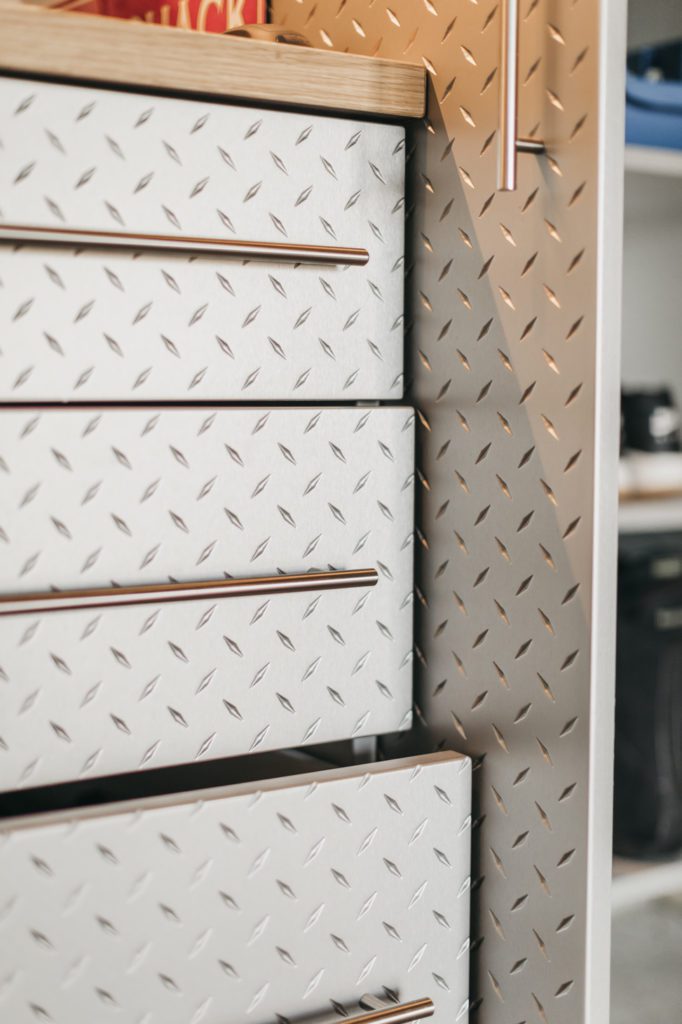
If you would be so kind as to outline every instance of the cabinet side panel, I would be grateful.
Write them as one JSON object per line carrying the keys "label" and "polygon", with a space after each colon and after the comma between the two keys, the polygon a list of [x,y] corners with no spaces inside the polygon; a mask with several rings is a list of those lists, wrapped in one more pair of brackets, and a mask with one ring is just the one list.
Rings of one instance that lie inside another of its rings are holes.
{"label": "cabinet side panel", "polygon": [[[600,171],[601,94],[605,64],[601,4],[590,0],[530,0],[520,6],[519,134],[546,140],[547,157],[520,155],[518,191],[497,193],[496,180],[501,18],[497,0],[396,0],[390,4],[360,0],[275,0],[273,17],[307,33],[313,45],[424,62],[429,74],[428,115],[412,138],[408,274],[407,368],[418,416],[417,710],[422,726],[415,745],[461,749],[476,758],[477,822],[474,842],[473,1007],[484,1024],[536,1021],[566,1024],[582,1021],[592,997],[587,990],[588,899],[608,901],[604,861],[589,890],[590,802],[599,786],[608,807],[610,777],[591,778],[591,711],[597,689],[593,644],[612,639],[593,632],[593,575],[599,538],[593,513],[603,460],[616,460],[615,417],[599,415],[603,374],[597,377],[597,343],[603,336],[598,290],[600,260],[606,260],[601,212],[607,181]],[[601,566],[599,601],[614,602],[613,549]],[[611,658],[606,678],[599,681],[611,693]],[[611,10],[614,24],[625,15]]]}

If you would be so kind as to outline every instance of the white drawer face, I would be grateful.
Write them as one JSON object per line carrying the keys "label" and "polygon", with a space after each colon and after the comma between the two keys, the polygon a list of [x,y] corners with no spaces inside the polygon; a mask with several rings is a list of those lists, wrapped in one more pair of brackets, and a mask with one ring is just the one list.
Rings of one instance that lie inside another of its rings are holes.
{"label": "white drawer face", "polygon": [[3,553],[0,575],[1,596],[49,595],[51,588],[91,595],[93,588],[262,577],[336,570],[376,570],[377,585],[179,601],[0,614],[0,788],[8,789],[404,729],[412,723],[413,412],[408,409],[130,409],[6,410],[2,416],[0,519]]}
{"label": "white drawer face", "polygon": [[[0,247],[0,399],[4,401],[213,399],[294,400],[401,398],[403,357],[404,131],[401,127],[13,79],[0,79],[0,137],[2,141]],[[369,253],[366,266],[287,264],[215,255],[140,251],[161,235],[176,243],[192,238],[362,249]],[[147,236],[115,250],[27,243],[17,249],[7,238],[8,226]]]}
{"label": "white drawer face", "polygon": [[81,1024],[113,1020],[126,1024],[223,1024],[328,1019],[335,1011],[350,1014],[363,996],[393,994],[400,1003],[425,998],[434,1000],[436,1024],[465,1020],[468,979],[470,772],[468,759],[441,754],[260,784],[188,795],[13,822],[0,837],[0,943],[3,959],[0,1013],[13,1024],[35,1024],[35,1020]]}

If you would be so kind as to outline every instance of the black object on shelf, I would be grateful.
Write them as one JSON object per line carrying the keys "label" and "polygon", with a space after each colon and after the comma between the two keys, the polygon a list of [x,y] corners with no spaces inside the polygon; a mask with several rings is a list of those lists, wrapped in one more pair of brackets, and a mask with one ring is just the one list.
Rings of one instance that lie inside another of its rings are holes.
{"label": "black object on shelf", "polygon": [[680,451],[680,417],[678,409],[669,388],[662,386],[648,390],[624,391],[622,397],[622,439],[624,447],[649,452],[673,452]]}
{"label": "black object on shelf", "polygon": [[661,81],[677,83],[682,83],[682,40],[677,40],[654,46],[649,46],[628,52],[627,63],[628,70],[639,77],[644,78],[654,83]]}
{"label": "black object on shelf", "polygon": [[618,603],[614,828],[614,851],[622,856],[648,858],[682,851],[682,532],[673,534],[625,535],[620,538]]}

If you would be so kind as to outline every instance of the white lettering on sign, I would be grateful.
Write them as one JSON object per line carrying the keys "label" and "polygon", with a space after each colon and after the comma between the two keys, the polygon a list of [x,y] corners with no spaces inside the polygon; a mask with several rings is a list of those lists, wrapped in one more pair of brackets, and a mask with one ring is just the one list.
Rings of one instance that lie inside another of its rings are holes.
{"label": "white lettering on sign", "polygon": [[197,29],[200,31],[206,31],[206,24],[209,12],[213,7],[220,15],[224,10],[225,0],[201,0],[198,10],[197,21]]}
{"label": "white lettering on sign", "polygon": [[246,0],[228,0],[228,28],[234,28],[244,25],[244,8]]}

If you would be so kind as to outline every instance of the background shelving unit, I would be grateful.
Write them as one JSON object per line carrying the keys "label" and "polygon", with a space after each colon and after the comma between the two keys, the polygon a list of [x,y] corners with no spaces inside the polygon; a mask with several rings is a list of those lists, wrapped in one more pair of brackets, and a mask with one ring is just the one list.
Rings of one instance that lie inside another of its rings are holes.
{"label": "background shelving unit", "polygon": [[[668,381],[682,400],[682,348],[679,326],[682,322],[682,295],[679,286],[679,268],[682,264],[682,152],[639,146],[626,146],[624,250],[624,288],[622,378],[625,384],[655,384]],[[630,0],[628,8],[628,49],[682,38],[682,5],[676,0]]]}
{"label": "background shelving unit", "polygon": [[[679,269],[682,264],[682,151],[628,144],[625,155],[625,196],[622,376],[625,386],[668,384],[682,405],[682,290],[679,286]],[[671,1019],[679,1006],[679,993],[671,991],[680,981],[667,950],[682,931],[682,914],[677,910],[682,893],[682,858],[655,862],[634,861],[614,858],[612,894],[613,933],[612,988],[612,1024],[657,1024],[662,1020]],[[676,0],[630,0],[628,12],[628,47],[632,49],[682,37],[682,5]],[[619,511],[619,533],[626,534],[680,531],[682,535],[682,496],[623,501]]]}

